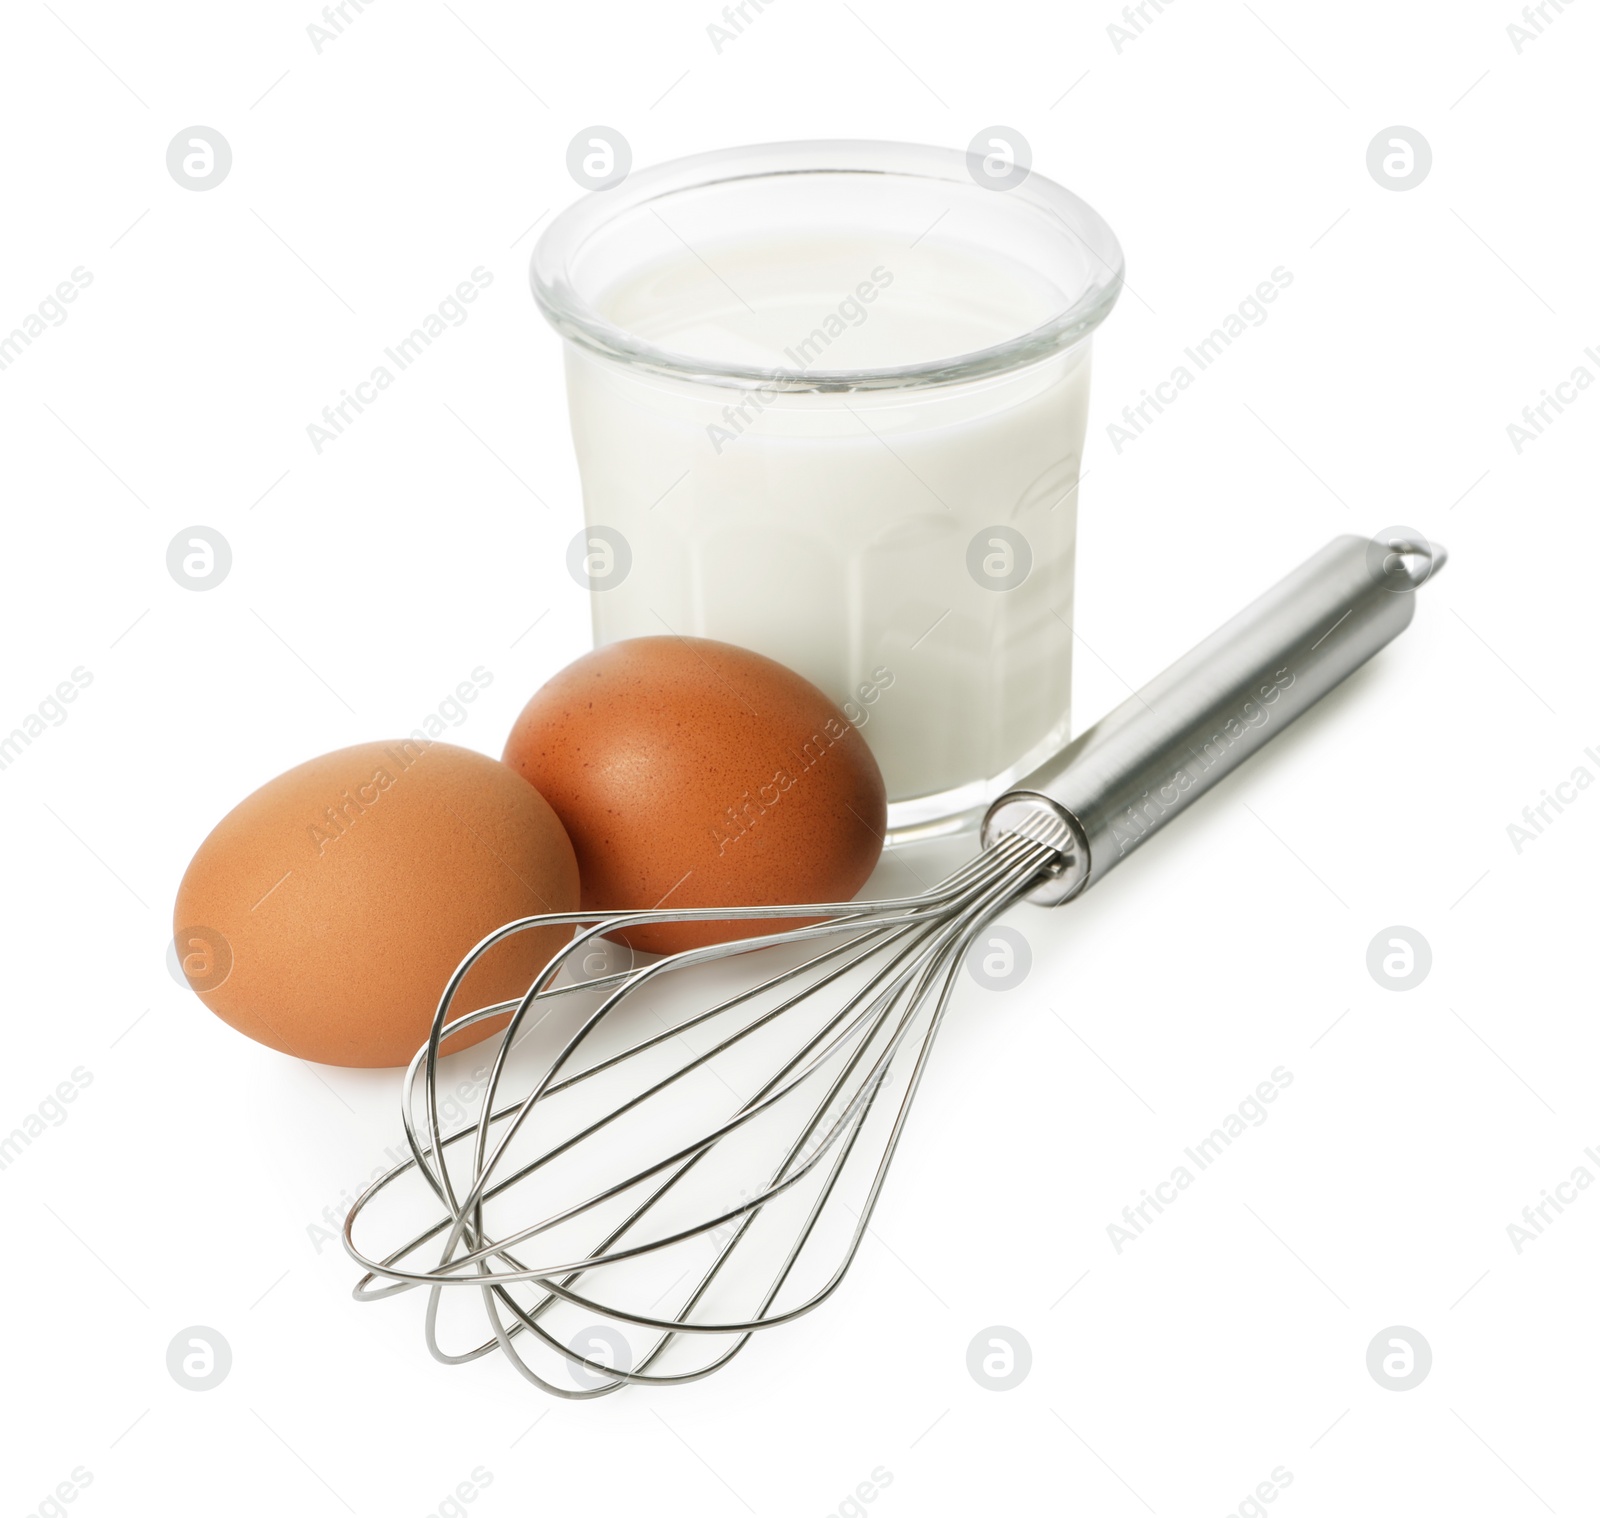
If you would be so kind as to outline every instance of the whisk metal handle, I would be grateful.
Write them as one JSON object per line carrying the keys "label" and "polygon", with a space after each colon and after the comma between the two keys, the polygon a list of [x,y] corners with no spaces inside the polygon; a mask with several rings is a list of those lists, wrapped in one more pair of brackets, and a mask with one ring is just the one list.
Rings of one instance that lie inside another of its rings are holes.
{"label": "whisk metal handle", "polygon": [[1030,900],[1051,905],[1066,901],[1097,881],[1167,822],[1275,737],[1405,628],[1413,617],[1413,592],[1445,563],[1444,549],[1423,539],[1391,533],[1372,539],[1351,535],[1335,539],[999,799],[988,811],[982,832],[986,845],[1015,832],[1057,841],[1064,823],[1072,835],[1057,871],[1028,894]]}

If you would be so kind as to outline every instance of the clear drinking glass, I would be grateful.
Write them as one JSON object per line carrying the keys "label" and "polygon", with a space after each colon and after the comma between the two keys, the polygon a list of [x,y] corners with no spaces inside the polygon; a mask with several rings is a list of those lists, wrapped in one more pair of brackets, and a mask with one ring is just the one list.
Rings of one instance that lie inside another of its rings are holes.
{"label": "clear drinking glass", "polygon": [[565,342],[569,404],[588,525],[572,562],[591,587],[596,643],[667,632],[721,639],[757,650],[799,671],[839,702],[874,750],[888,782],[893,839],[956,828],[1066,738],[1069,720],[1076,497],[1088,397],[1090,336],[1114,304],[1122,283],[1122,253],[1108,225],[1079,198],[1034,172],[1003,171],[962,151],[894,143],[816,141],[728,149],[660,165],[590,194],[553,220],[532,255],[533,293]]}

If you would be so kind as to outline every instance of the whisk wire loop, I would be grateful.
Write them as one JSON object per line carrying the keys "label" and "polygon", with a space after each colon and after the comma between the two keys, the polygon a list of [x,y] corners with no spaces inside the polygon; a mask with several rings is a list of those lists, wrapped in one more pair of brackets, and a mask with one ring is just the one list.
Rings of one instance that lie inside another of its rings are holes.
{"label": "whisk wire loop", "polygon": [[[682,1384],[708,1376],[742,1350],[756,1331],[797,1320],[834,1294],[862,1244],[965,955],[977,935],[1059,857],[1059,844],[1036,836],[1006,836],[922,895],[867,902],[540,915],[505,924],[473,947],[444,990],[427,1039],[405,1074],[401,1112],[410,1156],[384,1171],[358,1198],[345,1224],[345,1247],[365,1272],[353,1294],[367,1301],[426,1286],[425,1337],[435,1359],[459,1365],[499,1348],[522,1376],[553,1395],[583,1400],[631,1384]],[[794,1019],[802,1032],[754,1092],[684,1138],[655,1139],[659,1151],[618,1179],[584,1167],[600,1137],[672,1100],[693,1111],[692,1082],[721,1074],[747,1047],[781,1032]],[[601,939],[655,922],[820,919],[686,951],[588,980],[560,978]],[[451,1015],[461,984],[478,960],[515,933],[557,924],[577,930],[519,1000]],[[473,1120],[447,1135],[441,1117],[441,1048],[452,1037],[491,1018],[505,1022]],[[356,1225],[382,1192],[417,1177],[441,1215],[381,1257],[357,1247]],[[735,962],[757,973],[703,1009],[666,1020],[653,994],[678,975],[724,975]],[[601,998],[528,1078],[526,1094],[500,1101],[523,1052],[554,1014],[583,994]],[[490,1336],[462,1352],[443,1348],[438,1324],[446,1287],[476,1287],[489,1319]],[[569,1132],[528,1141],[551,1108],[625,1076],[634,1082],[620,1099],[579,1115]],[[840,1208],[855,1215],[798,1299],[778,1305],[826,1220]],[[615,1272],[659,1258],[686,1266],[652,1301],[629,1301]],[[748,1164],[776,1152],[736,1201],[709,1172],[731,1145],[749,1145]],[[527,1261],[518,1251],[581,1224],[598,1224],[598,1235],[569,1259]],[[713,1310],[708,1302],[747,1255],[761,1258],[762,1289]],[[604,1039],[646,1002],[661,1025],[610,1051]],[[589,1316],[588,1341],[562,1342],[552,1319],[562,1309]],[[865,1156],[865,1188],[857,1204],[846,1202],[840,1183]],[[660,1364],[676,1348],[697,1343],[716,1349],[672,1370]],[[784,1143],[761,1146],[751,1132],[783,1115]],[[516,1201],[519,1226],[496,1232],[488,1213]],[[816,945],[819,953],[770,969],[770,953]],[[888,1122],[871,1121],[891,1083],[903,1087]],[[526,1335],[556,1359],[536,1369],[517,1341]],[[794,1200],[771,1238],[755,1239],[786,1199]],[[470,1142],[470,1165],[453,1175],[449,1156]],[[658,1073],[661,1057],[675,1041],[690,1052]],[[553,1174],[569,1161],[577,1172],[560,1193]],[[710,1047],[696,1051],[686,1035],[714,1032]],[[609,1362],[593,1357],[599,1341],[613,1351]],[[630,1333],[649,1338],[635,1358]],[[550,1379],[565,1364],[571,1387]]]}

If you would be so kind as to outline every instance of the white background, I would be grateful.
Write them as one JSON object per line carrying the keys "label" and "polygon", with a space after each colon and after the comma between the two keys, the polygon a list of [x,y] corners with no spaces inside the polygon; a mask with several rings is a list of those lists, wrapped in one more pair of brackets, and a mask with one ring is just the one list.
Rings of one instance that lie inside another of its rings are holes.
{"label": "white background", "polygon": [[[829,1515],[882,1466],[874,1513],[1228,1514],[1283,1466],[1274,1514],[1592,1511],[1600,1194],[1589,1190],[1519,1255],[1506,1228],[1600,1144],[1592,944],[1599,794],[1589,789],[1519,854],[1506,829],[1600,745],[1593,665],[1594,390],[1518,455],[1505,428],[1600,343],[1593,279],[1596,12],[1571,5],[1518,53],[1511,0],[1308,8],[1282,0],[1173,2],[1118,52],[1107,4],[937,8],[907,0],[777,0],[718,54],[712,0],[539,8],[476,0],[376,0],[318,54],[312,5],[15,3],[5,8],[0,329],[10,330],[80,265],[94,283],[0,378],[5,554],[0,730],[10,730],[79,665],[94,682],[0,778],[8,1003],[0,1134],[82,1067],[93,1080],[0,1177],[5,1233],[4,1506],[26,1514],[81,1466],[73,1513],[430,1514],[481,1466],[471,1511]],[[1068,913],[1013,912],[1035,958],[1022,988],[960,993],[868,1243],[838,1299],[701,1386],[550,1403],[494,1359],[448,1370],[425,1356],[417,1297],[357,1307],[343,1251],[307,1234],[400,1140],[394,1073],[314,1069],[254,1046],[214,1019],[164,968],[172,893],[193,846],[243,793],[308,755],[409,730],[479,664],[495,678],[453,739],[495,754],[525,697],[588,643],[586,601],[562,565],[580,516],[556,343],[526,292],[533,225],[580,193],[564,168],[568,140],[593,122],[622,130],[640,164],[739,142],[834,134],[964,145],[984,125],[1020,128],[1040,170],[1084,195],[1122,236],[1132,283],[1099,339],[1081,514],[1077,720],[1090,721],[1334,533],[1412,522],[1453,551],[1407,635],[1298,728]],[[495,276],[470,316],[319,457],[304,428],[478,264]],[[1105,427],[1280,264],[1295,276],[1269,317],[1120,456]],[[1106,1228],[1278,1064],[1294,1074],[1269,1117],[1120,1255]],[[220,187],[192,194],[167,174],[167,143],[194,123],[223,132],[235,157]],[[1435,158],[1426,182],[1396,194],[1368,174],[1367,144],[1393,123],[1423,132]],[[1015,1391],[986,1391],[965,1370],[968,1341],[991,1324],[1027,1338],[1034,1368]],[[195,523],[227,536],[232,574],[201,595],[168,576],[167,542]],[[226,1336],[234,1368],[213,1392],[175,1385],[165,1348],[189,1324]],[[1397,923],[1430,941],[1432,974],[1402,995],[1368,975],[1368,942]],[[1403,1394],[1374,1383],[1365,1350],[1391,1324],[1429,1340],[1432,1374]]]}

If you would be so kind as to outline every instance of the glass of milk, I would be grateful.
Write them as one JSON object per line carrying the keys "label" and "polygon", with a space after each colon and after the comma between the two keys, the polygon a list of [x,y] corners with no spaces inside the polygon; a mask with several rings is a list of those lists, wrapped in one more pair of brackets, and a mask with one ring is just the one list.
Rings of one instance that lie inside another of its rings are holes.
{"label": "glass of milk", "polygon": [[1014,164],[999,140],[984,154],[893,143],[826,141],[763,145],[693,156],[633,174],[566,209],[546,230],[532,258],[537,303],[565,339],[569,403],[588,524],[571,557],[591,589],[596,643],[667,633],[715,638],[757,650],[800,672],[839,703],[875,752],[889,786],[891,842],[969,826],[987,801],[1064,741],[1069,730],[1075,527],[1092,336],[1122,287],[1122,251],[1104,220],[1064,188]]}

